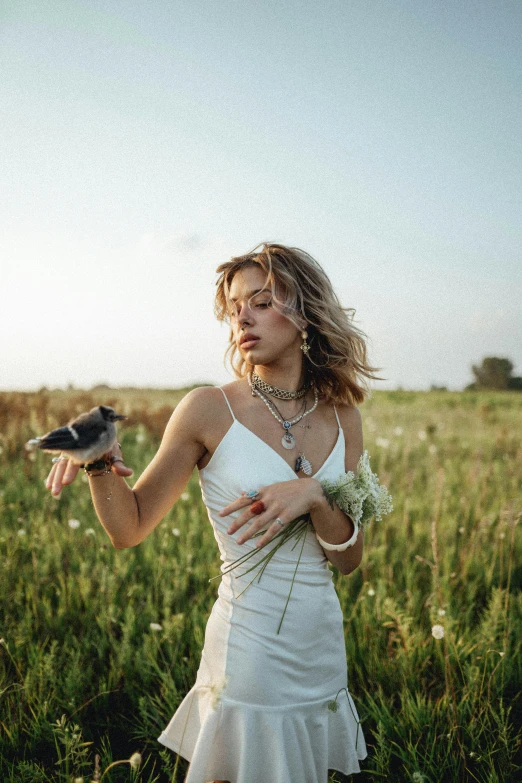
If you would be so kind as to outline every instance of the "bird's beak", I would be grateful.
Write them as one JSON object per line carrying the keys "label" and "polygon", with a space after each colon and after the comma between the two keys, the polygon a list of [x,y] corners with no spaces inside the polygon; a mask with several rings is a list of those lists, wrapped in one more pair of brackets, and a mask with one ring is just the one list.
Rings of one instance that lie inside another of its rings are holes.
{"label": "bird's beak", "polygon": [[113,418],[113,421],[119,420],[123,420],[127,418],[127,416],[125,415],[121,415],[115,414]]}

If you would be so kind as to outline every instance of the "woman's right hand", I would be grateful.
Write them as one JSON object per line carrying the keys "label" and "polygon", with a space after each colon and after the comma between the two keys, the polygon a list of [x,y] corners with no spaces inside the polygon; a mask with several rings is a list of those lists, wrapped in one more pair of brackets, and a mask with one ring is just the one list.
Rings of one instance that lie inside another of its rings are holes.
{"label": "woman's right hand", "polygon": [[[45,488],[51,490],[51,494],[55,497],[59,496],[64,485],[68,485],[73,482],[81,468],[79,464],[75,464],[69,459],[60,459],[60,461],[54,463],[48,476],[45,483]],[[112,463],[111,469],[115,474],[127,477],[133,474],[133,470],[125,466],[122,460]],[[111,451],[104,456],[109,457],[114,456],[123,460],[123,457],[120,446],[116,443]]]}

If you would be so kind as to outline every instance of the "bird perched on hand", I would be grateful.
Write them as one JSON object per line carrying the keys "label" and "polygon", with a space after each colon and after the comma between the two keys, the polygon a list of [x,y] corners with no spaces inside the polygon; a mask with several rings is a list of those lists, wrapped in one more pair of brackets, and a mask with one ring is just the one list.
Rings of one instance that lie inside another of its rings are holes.
{"label": "bird perched on hand", "polygon": [[67,425],[55,429],[49,432],[44,436],[29,440],[25,445],[28,450],[40,449],[47,452],[59,452],[68,457],[72,462],[81,466],[85,463],[90,463],[98,459],[111,450],[117,441],[117,434],[114,422],[120,420],[127,419],[125,415],[116,414],[112,407],[100,405],[70,421]]}

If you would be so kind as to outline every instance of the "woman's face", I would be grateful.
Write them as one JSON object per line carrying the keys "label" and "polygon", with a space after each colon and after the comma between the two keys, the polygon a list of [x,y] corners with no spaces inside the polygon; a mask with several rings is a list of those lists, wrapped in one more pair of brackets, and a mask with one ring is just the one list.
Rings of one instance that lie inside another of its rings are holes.
{"label": "woman's face", "polygon": [[[263,365],[282,358],[301,355],[300,346],[302,341],[300,332],[290,320],[279,313],[271,304],[271,290],[264,288],[266,273],[257,266],[243,268],[234,275],[230,288],[229,297],[230,301],[229,310],[231,316],[230,321],[234,339],[244,359],[252,365]],[[258,339],[245,340],[243,335],[250,335]]]}

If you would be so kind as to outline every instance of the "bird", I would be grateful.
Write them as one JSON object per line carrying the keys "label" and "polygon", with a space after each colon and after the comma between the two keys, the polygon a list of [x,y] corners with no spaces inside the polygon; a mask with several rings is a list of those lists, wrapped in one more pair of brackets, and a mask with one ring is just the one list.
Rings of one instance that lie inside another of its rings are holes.
{"label": "bird", "polygon": [[73,463],[81,466],[99,459],[113,448],[117,440],[117,433],[114,421],[126,419],[125,415],[117,414],[112,407],[101,405],[92,408],[89,412],[85,412],[70,421],[67,425],[54,429],[42,436],[27,441],[26,449],[30,451],[38,449],[47,452],[59,452],[69,458]]}

